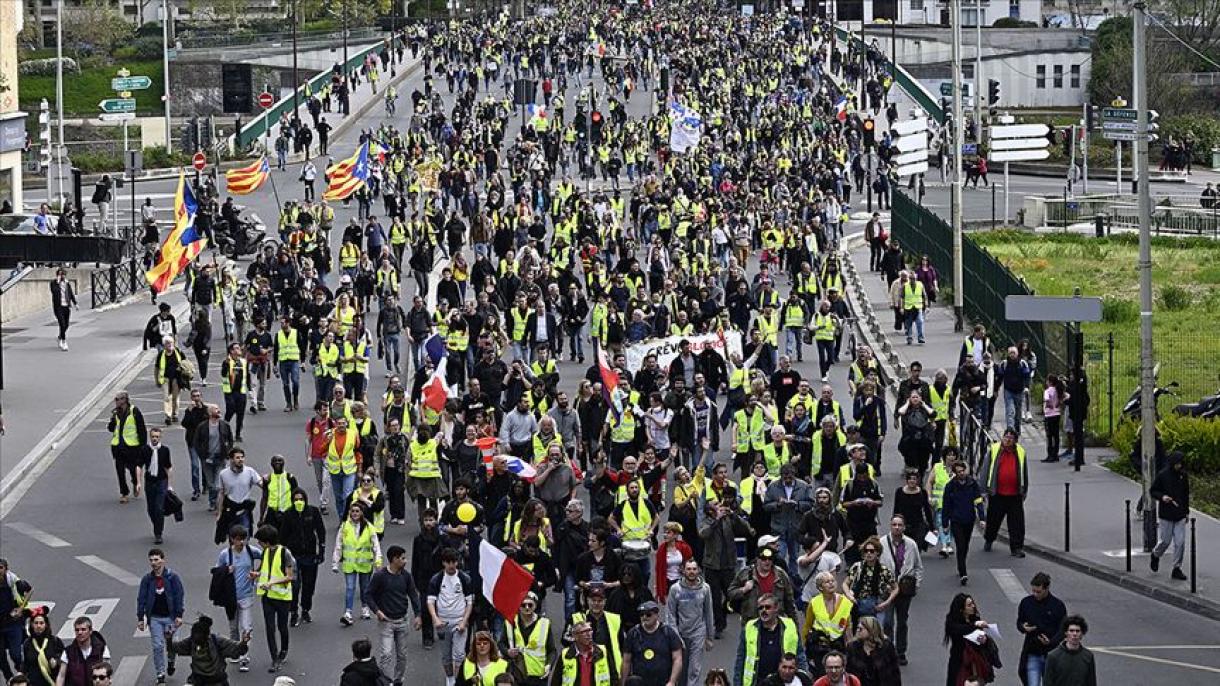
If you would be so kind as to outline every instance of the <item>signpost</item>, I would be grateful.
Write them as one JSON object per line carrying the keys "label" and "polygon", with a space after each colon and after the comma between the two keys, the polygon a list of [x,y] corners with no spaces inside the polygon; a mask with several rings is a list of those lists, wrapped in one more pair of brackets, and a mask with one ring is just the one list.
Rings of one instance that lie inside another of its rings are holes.
{"label": "signpost", "polygon": [[990,132],[992,154],[990,160],[1004,163],[1004,216],[1006,224],[1010,215],[1009,170],[1009,161],[1032,161],[1048,159],[1050,153],[1048,147],[1050,142],[1047,136],[1050,128],[1044,124],[1014,124],[1012,115],[1002,115],[996,118],[1001,125],[991,127]]}
{"label": "signpost", "polygon": [[258,94],[257,103],[264,111],[263,117],[264,119],[264,154],[271,155],[270,134],[270,128],[271,124],[269,112],[266,112],[274,105],[274,97],[269,91],[265,91]]}
{"label": "signpost", "polygon": [[1110,107],[1101,108],[1101,119],[1103,138],[1116,141],[1116,185],[1121,191],[1122,183],[1122,141],[1130,141],[1135,142],[1136,138],[1134,134],[1138,115],[1138,110],[1126,107],[1127,103],[1121,96],[1113,100]]}
{"label": "signpost", "polygon": [[274,96],[269,92],[263,91],[265,92],[260,93],[257,101],[259,106],[264,109],[269,109],[274,103]]}
{"label": "signpost", "polygon": [[99,108],[104,112],[109,113],[117,113],[134,112],[136,108],[136,101],[132,98],[112,98],[101,100],[98,104]]}
{"label": "signpost", "polygon": [[[151,87],[151,78],[147,76],[127,76],[121,75],[112,79],[111,84],[111,89],[115,91],[123,91],[144,90]],[[124,69],[120,73],[128,71]]]}
{"label": "signpost", "polygon": [[[926,173],[928,169],[927,124],[925,117],[917,117],[904,121],[895,123],[891,128],[891,133],[897,137],[895,143],[899,154],[894,157],[892,162],[897,165],[896,174],[899,178],[909,177]],[[921,182],[919,199],[922,203],[922,186]]]}
{"label": "signpost", "polygon": [[[128,131],[128,122],[135,118],[136,103],[132,91],[149,89],[152,84],[151,78],[143,75],[132,76],[129,70],[121,67],[111,81],[111,88],[118,97],[104,100],[98,104],[103,113],[98,118],[103,121],[122,121],[123,150],[126,159],[129,146]],[[134,233],[135,225],[133,217],[132,229]]]}

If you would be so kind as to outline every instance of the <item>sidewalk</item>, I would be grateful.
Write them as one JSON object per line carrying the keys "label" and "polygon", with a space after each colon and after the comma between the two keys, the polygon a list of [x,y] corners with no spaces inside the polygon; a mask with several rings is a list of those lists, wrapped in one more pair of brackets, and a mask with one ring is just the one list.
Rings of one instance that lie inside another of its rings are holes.
{"label": "sidewalk", "polygon": [[[67,444],[62,438],[112,400],[111,392],[125,387],[152,362],[154,351],[141,351],[144,326],[156,310],[145,291],[117,308],[87,309],[87,296],[81,309],[73,312],[68,337],[70,351],[62,352],[56,345],[58,329],[50,308],[6,323],[2,339],[5,389],[2,400],[7,434],[0,438],[0,517],[8,513],[16,498],[49,465],[53,453]],[[176,288],[159,299],[172,304],[182,332],[186,332],[186,304]],[[147,402],[147,415],[159,415],[160,403]],[[99,460],[109,460],[109,455],[97,455]]]}
{"label": "sidewalk", "polygon": [[[1026,509],[1026,549],[1031,553],[1194,612],[1215,618],[1220,617],[1220,549],[1206,544],[1197,549],[1198,594],[1189,593],[1189,582],[1170,581],[1171,561],[1163,559],[1160,574],[1150,573],[1148,553],[1143,552],[1142,524],[1137,513],[1131,523],[1133,557],[1131,573],[1125,572],[1125,500],[1130,499],[1133,512],[1141,493],[1140,485],[1108,470],[1100,463],[1115,456],[1108,448],[1088,448],[1082,472],[1074,472],[1070,460],[1042,464],[1046,443],[1040,419],[1022,431],[1022,443],[1027,449],[1030,486]],[[938,369],[945,369],[953,379],[964,333],[955,333],[952,306],[937,302],[925,315],[926,345],[907,346],[904,336],[893,330],[893,316],[888,304],[888,289],[881,275],[867,271],[869,255],[867,246],[850,247],[851,262],[863,288],[848,287],[866,337],[879,355],[892,379],[905,379],[910,362],[921,361],[925,379],[930,380]],[[1208,541],[1220,538],[1220,522],[1204,513],[1196,513],[1197,541]],[[1070,485],[1071,553],[1064,553],[1065,486]],[[993,431],[1003,431],[1003,399],[998,402]],[[881,334],[870,328],[867,304],[871,305]],[[1188,544],[1183,569],[1189,575],[1191,550]],[[1007,556],[1004,546],[982,558]],[[897,390],[895,380],[890,393]]]}

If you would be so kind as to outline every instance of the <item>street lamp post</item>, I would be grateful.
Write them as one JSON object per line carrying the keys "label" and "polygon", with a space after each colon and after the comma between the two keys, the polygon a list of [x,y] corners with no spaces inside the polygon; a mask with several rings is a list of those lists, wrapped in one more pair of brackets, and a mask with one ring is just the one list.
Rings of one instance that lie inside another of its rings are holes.
{"label": "street lamp post", "polygon": [[963,185],[962,152],[964,140],[964,133],[961,91],[962,85],[962,72],[961,49],[962,44],[961,19],[961,0],[950,0],[950,18],[952,26],[952,72],[953,82],[952,105],[954,177],[951,191],[953,242],[953,291],[954,299],[955,331],[963,331],[964,325],[963,240],[963,222],[962,193]]}
{"label": "street lamp post", "polygon": [[293,108],[295,114],[299,107],[298,55],[297,35],[298,31],[298,20],[299,0],[293,0],[291,7],[293,58],[292,76],[293,86]]}
{"label": "street lamp post", "polygon": [[163,93],[165,136],[165,148],[167,156],[171,151],[172,131],[169,62],[169,35],[170,37],[169,26],[171,19],[168,0],[162,0],[163,58],[163,73],[164,89]]}
{"label": "street lamp post", "polygon": [[[62,26],[63,20],[62,12],[64,0],[60,0],[56,5],[57,62],[56,69],[56,99],[58,136],[59,142],[55,155],[56,166],[57,191],[59,196],[61,213],[66,211],[64,203],[63,155],[65,146],[64,137],[63,80]],[[77,202],[81,201],[77,197]]]}

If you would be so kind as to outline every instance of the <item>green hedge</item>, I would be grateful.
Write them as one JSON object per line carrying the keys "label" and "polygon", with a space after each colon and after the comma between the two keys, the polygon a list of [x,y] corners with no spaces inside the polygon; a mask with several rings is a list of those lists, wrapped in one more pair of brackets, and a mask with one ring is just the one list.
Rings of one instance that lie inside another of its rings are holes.
{"label": "green hedge", "polygon": [[[1220,475],[1220,422],[1215,419],[1204,419],[1167,414],[1158,423],[1166,452],[1178,450],[1185,454],[1187,467],[1192,473]],[[1122,462],[1128,465],[1127,470],[1115,469],[1133,474],[1134,470],[1130,468],[1128,458],[1139,435],[1137,422],[1123,421],[1116,428],[1110,443]]]}

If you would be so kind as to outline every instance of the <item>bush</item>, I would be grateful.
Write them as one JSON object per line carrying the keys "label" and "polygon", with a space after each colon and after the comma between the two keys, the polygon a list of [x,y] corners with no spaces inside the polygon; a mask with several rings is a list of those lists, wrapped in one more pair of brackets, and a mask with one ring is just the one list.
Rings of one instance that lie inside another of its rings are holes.
{"label": "bush", "polygon": [[166,155],[165,146],[155,146],[153,147],[145,148],[143,152],[143,160],[145,169],[156,169],[188,165],[191,161],[191,156],[176,150],[171,154]]}
{"label": "bush", "polygon": [[1032,21],[1027,21],[1012,17],[1002,17],[994,21],[992,26],[996,28],[1037,28],[1039,23]]}
{"label": "bush", "polygon": [[[1166,452],[1181,451],[1185,456],[1188,469],[1197,474],[1220,475],[1220,421],[1213,419],[1205,419],[1168,414],[1157,423]],[[1128,458],[1140,435],[1137,422],[1123,420],[1116,428],[1110,442],[1119,457],[1109,464],[1114,471],[1138,478]]]}
{"label": "bush", "polygon": [[87,174],[124,170],[124,161],[121,155],[107,152],[78,152],[73,153],[71,157],[74,166]]}
{"label": "bush", "polygon": [[1191,306],[1193,298],[1191,293],[1183,287],[1172,285],[1168,285],[1162,288],[1160,295],[1161,306],[1168,311],[1181,311],[1185,310]]}
{"label": "bush", "polygon": [[135,39],[129,47],[134,48],[134,58],[144,61],[158,60],[162,58],[164,44],[160,36],[153,37],[148,36]]}
{"label": "bush", "polygon": [[135,59],[137,52],[136,48],[133,46],[123,46],[115,49],[112,53],[112,58],[117,62],[131,61]]}
{"label": "bush", "polygon": [[1207,114],[1187,114],[1168,118],[1162,122],[1160,135],[1163,141],[1167,142],[1170,137],[1180,141],[1188,134],[1192,135],[1195,141],[1194,152],[1194,161],[1201,163],[1210,163],[1210,150],[1220,147],[1220,119]]}
{"label": "bush", "polygon": [[[24,61],[18,65],[18,73],[22,76],[55,76],[57,68],[57,57]],[[63,60],[63,72],[68,73],[80,73],[80,67],[77,61],[66,56]]]}
{"label": "bush", "polygon": [[1135,322],[1138,318],[1138,307],[1135,302],[1107,296],[1102,299],[1102,317],[1104,323],[1116,324]]}

